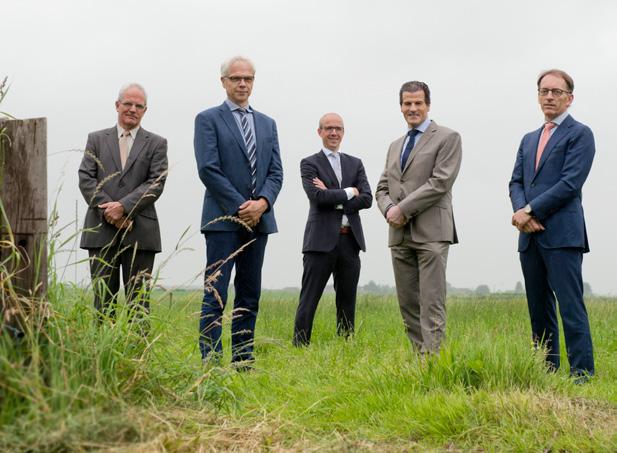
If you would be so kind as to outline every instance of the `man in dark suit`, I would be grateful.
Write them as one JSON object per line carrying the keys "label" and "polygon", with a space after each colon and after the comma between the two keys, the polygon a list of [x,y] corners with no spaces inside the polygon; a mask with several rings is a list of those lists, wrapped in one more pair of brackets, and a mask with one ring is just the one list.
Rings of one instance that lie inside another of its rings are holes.
{"label": "man in dark suit", "polygon": [[[282,184],[283,174],[275,121],[252,108],[249,103],[254,81],[255,69],[251,61],[242,57],[234,57],[221,65],[221,82],[228,96],[222,104],[199,113],[195,121],[194,147],[199,176],[206,188],[202,211],[201,230],[205,236],[207,260],[206,278],[212,281],[214,292],[206,284],[200,320],[200,347],[202,358],[219,360],[222,350],[221,340],[222,320],[232,268],[236,268],[234,311],[232,318],[232,361],[242,368],[250,366],[253,359],[253,341],[261,289],[261,274],[268,235],[277,231],[273,208]],[[232,221],[215,220],[224,216],[236,216],[251,229]],[[233,253],[252,240],[252,242],[238,254],[232,257]],[[214,269],[220,269],[220,275],[212,276]]]}
{"label": "man in dark suit", "polygon": [[336,328],[339,335],[347,336],[354,332],[356,293],[360,270],[359,250],[366,251],[359,210],[369,208],[372,203],[372,194],[361,159],[339,152],[344,132],[343,119],[337,113],[329,113],[320,118],[318,133],[324,143],[321,151],[301,160],[301,174],[303,187],[309,199],[310,207],[304,235],[302,288],[295,320],[293,342],[295,346],[309,345],[313,321],[318,304],[329,277],[333,275],[336,294]]}
{"label": "man in dark suit", "polygon": [[122,88],[115,104],[118,117],[116,126],[89,134],[85,151],[79,170],[79,188],[88,205],[80,247],[89,250],[91,274],[94,288],[95,306],[102,315],[114,318],[121,270],[127,301],[132,311],[149,311],[148,286],[143,284],[151,277],[155,254],[161,251],[160,231],[154,203],[162,194],[167,172],[167,140],[142,128],[140,124],[147,107],[147,96],[143,87],[137,84],[130,84]]}
{"label": "man in dark suit", "polygon": [[567,110],[573,100],[574,82],[565,71],[554,69],[541,73],[537,81],[539,103],[546,123],[540,128],[524,136],[519,147],[509,188],[513,210],[512,223],[520,232],[518,247],[525,283],[534,343],[547,349],[547,364],[555,371],[560,367],[559,334],[556,307],[557,299],[562,320],[571,374],[581,382],[594,373],[593,347],[587,314],[583,298],[582,257],[589,249],[582,204],[582,187],[590,171],[595,151],[594,138],[591,130],[571,117]]}

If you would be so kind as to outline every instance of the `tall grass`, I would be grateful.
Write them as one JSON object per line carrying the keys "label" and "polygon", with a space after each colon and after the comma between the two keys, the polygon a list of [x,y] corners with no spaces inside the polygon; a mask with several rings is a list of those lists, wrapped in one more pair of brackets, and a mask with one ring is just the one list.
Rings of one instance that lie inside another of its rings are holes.
{"label": "tall grass", "polygon": [[134,445],[153,451],[216,449],[384,450],[401,451],[435,449],[506,451],[611,451],[617,448],[617,402],[614,327],[617,323],[617,304],[610,300],[590,300],[589,309],[597,355],[597,375],[587,386],[574,386],[564,369],[556,374],[546,374],[540,354],[532,351],[525,302],[520,299],[452,299],[448,301],[448,335],[442,355],[422,359],[411,351],[394,297],[361,295],[358,304],[358,329],[349,341],[335,336],[335,305],[331,295],[325,296],[316,316],[312,346],[300,350],[290,346],[297,294],[265,293],[257,324],[256,371],[240,374],[229,368],[202,368],[197,345],[197,323],[201,292],[154,292],[151,335],[145,340],[121,312],[117,323],[95,327],[90,291],[59,284],[50,289],[50,301],[55,310],[44,333],[18,345],[0,338],[0,368],[2,400],[0,404],[0,450],[65,450]]}
{"label": "tall grass", "polygon": [[613,340],[606,338],[617,323],[617,303],[599,300],[589,303],[598,356],[598,375],[589,386],[575,387],[565,369],[555,374],[546,373],[541,354],[532,350],[526,304],[522,299],[450,299],[448,303],[448,338],[441,355],[425,358],[412,353],[404,332],[395,298],[364,295],[359,301],[358,314],[359,328],[354,338],[348,341],[336,337],[334,303],[330,295],[323,303],[316,320],[312,346],[299,350],[289,347],[295,300],[271,302],[262,311],[260,345],[257,350],[261,371],[248,376],[240,376],[233,380],[231,388],[239,403],[231,415],[242,420],[279,425],[280,439],[309,440],[311,445],[323,446],[326,439],[331,443],[344,438],[343,445],[358,445],[370,440],[370,449],[383,442],[390,449],[425,448],[501,451],[615,451],[617,447],[617,398],[615,382],[617,367]]}

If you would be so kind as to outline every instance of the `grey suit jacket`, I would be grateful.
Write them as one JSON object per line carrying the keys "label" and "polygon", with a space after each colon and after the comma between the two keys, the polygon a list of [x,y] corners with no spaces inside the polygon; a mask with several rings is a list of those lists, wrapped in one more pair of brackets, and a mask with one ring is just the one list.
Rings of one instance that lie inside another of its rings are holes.
{"label": "grey suit jacket", "polygon": [[[157,252],[161,251],[160,229],[154,203],[162,193],[167,173],[167,140],[142,128],[138,131],[124,169],[121,166],[117,127],[113,127],[89,134],[85,152],[78,172],[80,190],[88,205],[80,246],[85,249],[102,248],[115,241],[122,241],[123,245],[137,245],[137,249]],[[132,231],[119,230],[105,221],[102,210],[96,206],[109,201],[119,201],[128,215],[133,221]]]}
{"label": "grey suit jacket", "polygon": [[[389,147],[385,167],[376,188],[376,201],[384,217],[388,208],[397,204],[410,224],[412,241],[420,243],[442,241],[452,243],[458,243],[453,214],[451,189],[458,174],[462,158],[461,138],[458,133],[431,121],[429,126],[416,144],[404,168],[401,172],[400,158],[406,135],[394,141]],[[404,228],[389,228],[389,246],[399,245],[403,240]]]}

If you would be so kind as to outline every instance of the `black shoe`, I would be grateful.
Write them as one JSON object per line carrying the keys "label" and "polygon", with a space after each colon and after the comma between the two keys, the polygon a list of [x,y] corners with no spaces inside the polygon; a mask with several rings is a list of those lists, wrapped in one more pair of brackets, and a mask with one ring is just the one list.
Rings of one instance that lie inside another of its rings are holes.
{"label": "black shoe", "polygon": [[571,373],[571,377],[573,378],[573,383],[576,385],[583,385],[589,382],[591,378],[592,374],[588,373],[589,372],[577,371],[579,372],[575,372]]}

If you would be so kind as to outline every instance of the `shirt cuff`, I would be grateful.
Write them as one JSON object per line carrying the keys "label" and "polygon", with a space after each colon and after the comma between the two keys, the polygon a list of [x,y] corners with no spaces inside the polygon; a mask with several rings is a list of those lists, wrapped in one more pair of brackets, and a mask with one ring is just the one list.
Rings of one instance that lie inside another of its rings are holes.
{"label": "shirt cuff", "polygon": [[346,187],[348,188],[344,188],[345,193],[346,191],[347,196],[347,200],[351,200],[354,196],[354,192],[352,187]]}

